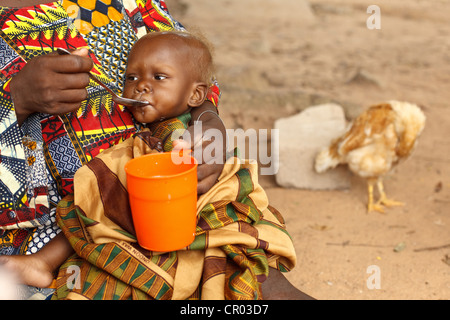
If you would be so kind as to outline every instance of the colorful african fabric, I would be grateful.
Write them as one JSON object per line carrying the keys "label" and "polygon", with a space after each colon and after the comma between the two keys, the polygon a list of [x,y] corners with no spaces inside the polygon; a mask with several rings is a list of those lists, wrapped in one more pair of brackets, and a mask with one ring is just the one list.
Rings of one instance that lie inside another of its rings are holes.
{"label": "colorful african fabric", "polygon": [[0,254],[19,254],[36,252],[59,232],[54,215],[56,205],[62,197],[73,192],[73,176],[77,169],[92,159],[104,150],[129,138],[136,130],[132,115],[124,108],[114,103],[106,91],[92,81],[88,87],[88,98],[76,112],[58,116],[35,114],[31,116],[19,127],[9,89],[10,80],[32,58],[52,52],[57,47],[71,49],[87,47],[94,62],[93,72],[116,93],[121,94],[128,51],[139,36],[145,33],[160,30],[183,29],[169,14],[164,1],[154,0],[72,0],[62,0],[25,8],[12,8],[0,7],[0,237]]}
{"label": "colorful african fabric", "polygon": [[269,266],[285,272],[296,266],[296,258],[294,246],[279,212],[270,206],[266,195],[258,182],[258,169],[255,161],[243,161],[235,157],[229,157],[217,182],[210,191],[199,198],[197,206],[197,226],[195,241],[184,249],[174,252],[151,252],[140,247],[136,240],[126,188],[126,177],[123,167],[131,158],[156,151],[150,147],[158,144],[152,136],[143,131],[122,143],[105,151],[75,174],[75,196],[67,196],[59,204],[57,212],[58,223],[76,252],[60,269],[53,299],[175,299],[230,300],[247,299],[262,299],[261,284],[268,277]]}

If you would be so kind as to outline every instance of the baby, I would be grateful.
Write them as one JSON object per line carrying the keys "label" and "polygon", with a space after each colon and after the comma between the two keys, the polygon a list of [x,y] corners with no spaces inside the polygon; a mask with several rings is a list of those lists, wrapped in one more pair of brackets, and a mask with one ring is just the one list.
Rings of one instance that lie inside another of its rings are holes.
{"label": "baby", "polygon": [[193,108],[202,105],[207,95],[212,78],[213,70],[212,57],[208,48],[203,42],[188,33],[176,32],[162,32],[158,33],[151,33],[143,37],[138,41],[130,52],[126,74],[123,97],[149,101],[149,106],[130,109],[138,123],[150,123],[179,116],[188,112]]}

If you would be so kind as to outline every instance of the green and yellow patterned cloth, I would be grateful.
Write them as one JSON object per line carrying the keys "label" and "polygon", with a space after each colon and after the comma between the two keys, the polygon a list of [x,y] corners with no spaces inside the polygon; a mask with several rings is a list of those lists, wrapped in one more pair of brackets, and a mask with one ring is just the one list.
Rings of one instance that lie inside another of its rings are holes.
{"label": "green and yellow patterned cloth", "polygon": [[269,204],[267,196],[258,182],[258,167],[255,161],[243,161],[236,157],[229,158],[216,184],[205,194],[198,198],[197,211],[198,220],[195,240],[190,246],[175,252],[151,252],[140,247],[135,236],[126,188],[126,176],[123,168],[125,163],[134,157],[153,152],[158,140],[144,131],[116,146],[107,150],[77,172],[75,176],[75,193],[59,203],[57,217],[59,225],[76,252],[60,269],[54,299],[189,299],[219,300],[224,299],[262,299],[261,284],[266,280],[270,266],[286,273],[296,265],[295,250],[281,214]]}

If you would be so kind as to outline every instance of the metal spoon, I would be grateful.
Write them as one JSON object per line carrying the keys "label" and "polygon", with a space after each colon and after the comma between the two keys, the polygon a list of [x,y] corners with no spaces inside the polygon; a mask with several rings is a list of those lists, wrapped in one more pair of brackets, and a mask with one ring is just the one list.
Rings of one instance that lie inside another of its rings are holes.
{"label": "metal spoon", "polygon": [[[146,101],[142,101],[126,98],[119,96],[115,93],[107,86],[103,83],[94,75],[90,72],[89,73],[90,78],[96,82],[101,86],[107,90],[112,96],[112,100],[119,104],[129,107],[141,107],[145,106],[149,104],[150,103]],[[56,50],[58,54],[63,55],[68,55],[72,54],[67,50],[62,48],[57,48]]]}

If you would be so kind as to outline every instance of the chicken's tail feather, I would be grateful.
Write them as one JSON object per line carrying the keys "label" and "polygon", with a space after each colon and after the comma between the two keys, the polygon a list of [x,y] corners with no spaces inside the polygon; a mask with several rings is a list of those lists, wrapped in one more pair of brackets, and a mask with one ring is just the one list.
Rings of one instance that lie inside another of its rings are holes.
{"label": "chicken's tail feather", "polygon": [[340,162],[338,158],[332,153],[330,148],[325,148],[318,153],[315,159],[315,168],[316,172],[321,173],[333,168],[335,168]]}

